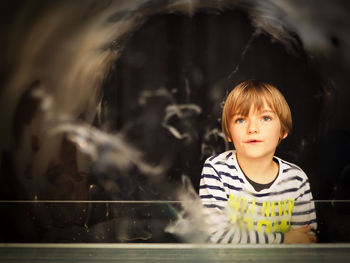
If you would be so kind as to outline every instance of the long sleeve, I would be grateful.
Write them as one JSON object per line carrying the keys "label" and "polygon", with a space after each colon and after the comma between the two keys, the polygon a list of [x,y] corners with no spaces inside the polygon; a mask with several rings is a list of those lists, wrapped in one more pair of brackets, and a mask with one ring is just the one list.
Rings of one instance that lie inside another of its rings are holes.
{"label": "long sleeve", "polygon": [[292,217],[291,224],[292,228],[296,228],[305,226],[310,225],[312,233],[316,234],[317,227],[316,212],[314,203],[310,187],[309,181],[305,175],[305,180],[302,181],[299,190],[298,196],[295,201],[294,208],[292,213]]}

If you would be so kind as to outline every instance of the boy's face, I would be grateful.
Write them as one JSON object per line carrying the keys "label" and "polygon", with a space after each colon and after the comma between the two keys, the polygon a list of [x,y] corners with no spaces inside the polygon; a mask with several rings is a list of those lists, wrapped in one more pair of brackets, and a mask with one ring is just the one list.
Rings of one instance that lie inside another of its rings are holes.
{"label": "boy's face", "polygon": [[254,159],[265,157],[268,157],[272,159],[280,139],[284,139],[287,135],[287,133],[281,135],[281,126],[279,118],[269,106],[265,103],[261,110],[257,111],[254,106],[251,107],[248,116],[234,115],[229,125],[229,130],[231,137],[227,139],[233,143],[238,154],[241,158]]}

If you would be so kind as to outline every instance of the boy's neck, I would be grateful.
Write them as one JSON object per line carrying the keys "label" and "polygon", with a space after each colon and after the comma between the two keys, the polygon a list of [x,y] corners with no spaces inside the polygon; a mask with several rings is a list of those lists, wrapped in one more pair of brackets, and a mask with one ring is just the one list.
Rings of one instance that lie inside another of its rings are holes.
{"label": "boy's neck", "polygon": [[256,159],[251,159],[245,158],[241,156],[237,153],[237,160],[241,169],[248,178],[257,183],[264,184],[270,183],[271,182],[275,179],[278,174],[279,166],[276,162],[273,161],[273,154],[272,156],[268,156]]}

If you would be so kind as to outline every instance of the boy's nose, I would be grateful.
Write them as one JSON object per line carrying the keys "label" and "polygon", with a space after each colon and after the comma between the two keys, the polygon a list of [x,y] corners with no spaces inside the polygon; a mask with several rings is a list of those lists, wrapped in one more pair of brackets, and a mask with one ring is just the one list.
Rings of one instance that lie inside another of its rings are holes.
{"label": "boy's nose", "polygon": [[258,125],[254,122],[249,122],[248,127],[248,134],[258,133],[259,132]]}

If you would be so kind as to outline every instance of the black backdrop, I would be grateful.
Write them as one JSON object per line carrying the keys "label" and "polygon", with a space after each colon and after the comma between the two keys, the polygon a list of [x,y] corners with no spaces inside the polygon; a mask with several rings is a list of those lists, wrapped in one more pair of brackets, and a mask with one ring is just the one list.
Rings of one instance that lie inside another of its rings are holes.
{"label": "black backdrop", "polygon": [[[83,200],[173,200],[176,196],[175,189],[180,186],[182,174],[190,177],[193,187],[197,192],[203,162],[210,155],[221,152],[229,147],[220,134],[220,119],[222,102],[226,94],[239,82],[252,78],[270,82],[279,88],[286,98],[291,108],[294,122],[292,134],[277,148],[277,155],[302,167],[309,176],[314,199],[348,199],[349,173],[349,113],[348,62],[345,55],[347,31],[340,35],[330,31],[327,39],[333,50],[326,56],[315,57],[306,52],[301,38],[294,32],[289,32],[294,38],[289,48],[262,29],[255,28],[246,9],[214,11],[210,8],[196,11],[192,16],[175,13],[149,16],[144,24],[114,43],[123,52],[108,71],[101,88],[102,104],[102,119],[94,121],[95,126],[111,133],[121,133],[127,142],[140,149],[146,162],[153,165],[162,165],[165,170],[161,177],[149,177],[136,168],[121,172],[114,168],[101,170],[99,165],[91,163],[89,171],[82,173],[76,170],[76,146],[65,140],[57,162],[50,166],[42,183],[41,199]],[[107,206],[90,206],[83,204],[62,206],[12,205],[3,207],[4,215],[1,219],[3,227],[0,241],[29,242],[114,242],[123,241],[109,230],[121,223],[112,221],[123,213],[116,209],[112,220]],[[15,145],[13,153],[3,152],[0,177],[0,195],[2,200],[22,200],[31,196],[31,190],[24,186],[16,172],[13,157],[17,154]],[[346,210],[329,212],[328,207],[321,205],[318,209],[322,241],[349,241],[349,229],[346,223],[350,211]],[[174,241],[174,237],[169,236],[162,231],[166,224],[157,222],[150,227],[140,226],[141,232],[146,229],[147,233],[127,240],[156,242]],[[21,125],[34,106],[23,96],[13,123],[9,124],[16,128],[13,136],[20,134]],[[11,31],[12,14],[20,10],[14,3],[7,16],[2,16],[5,31]],[[11,74],[11,63],[4,63],[1,68],[1,81],[5,83]],[[127,214],[127,218],[144,218],[145,214],[137,211]],[[46,11],[44,7],[36,9],[39,14]],[[6,48],[6,39],[0,43]],[[35,5],[42,6],[39,0]]]}
{"label": "black backdrop", "polygon": [[[172,179],[180,178],[182,173],[191,176],[194,187],[198,189],[201,166],[207,157],[225,150],[225,144],[217,132],[209,132],[216,129],[221,130],[220,123],[222,104],[226,94],[236,85],[244,80],[253,78],[269,82],[278,87],[285,96],[291,108],[294,123],[292,134],[279,146],[277,154],[283,158],[301,165],[311,176],[313,185],[325,184],[311,175],[315,165],[310,159],[315,146],[326,132],[327,113],[332,107],[324,102],[324,89],[320,77],[305,54],[300,43],[290,50],[263,32],[257,33],[247,15],[240,11],[228,11],[220,14],[202,11],[191,17],[177,14],[167,15],[158,15],[150,18],[128,41],[121,56],[111,70],[103,88],[104,94],[105,120],[113,131],[123,131],[131,142],[142,149],[147,160],[157,164],[165,157],[170,159],[172,164],[167,175]],[[189,137],[178,139],[163,124],[167,105],[183,105],[194,104],[202,108],[200,113],[188,111],[182,119],[174,115],[168,123],[182,133],[188,133]]]}

